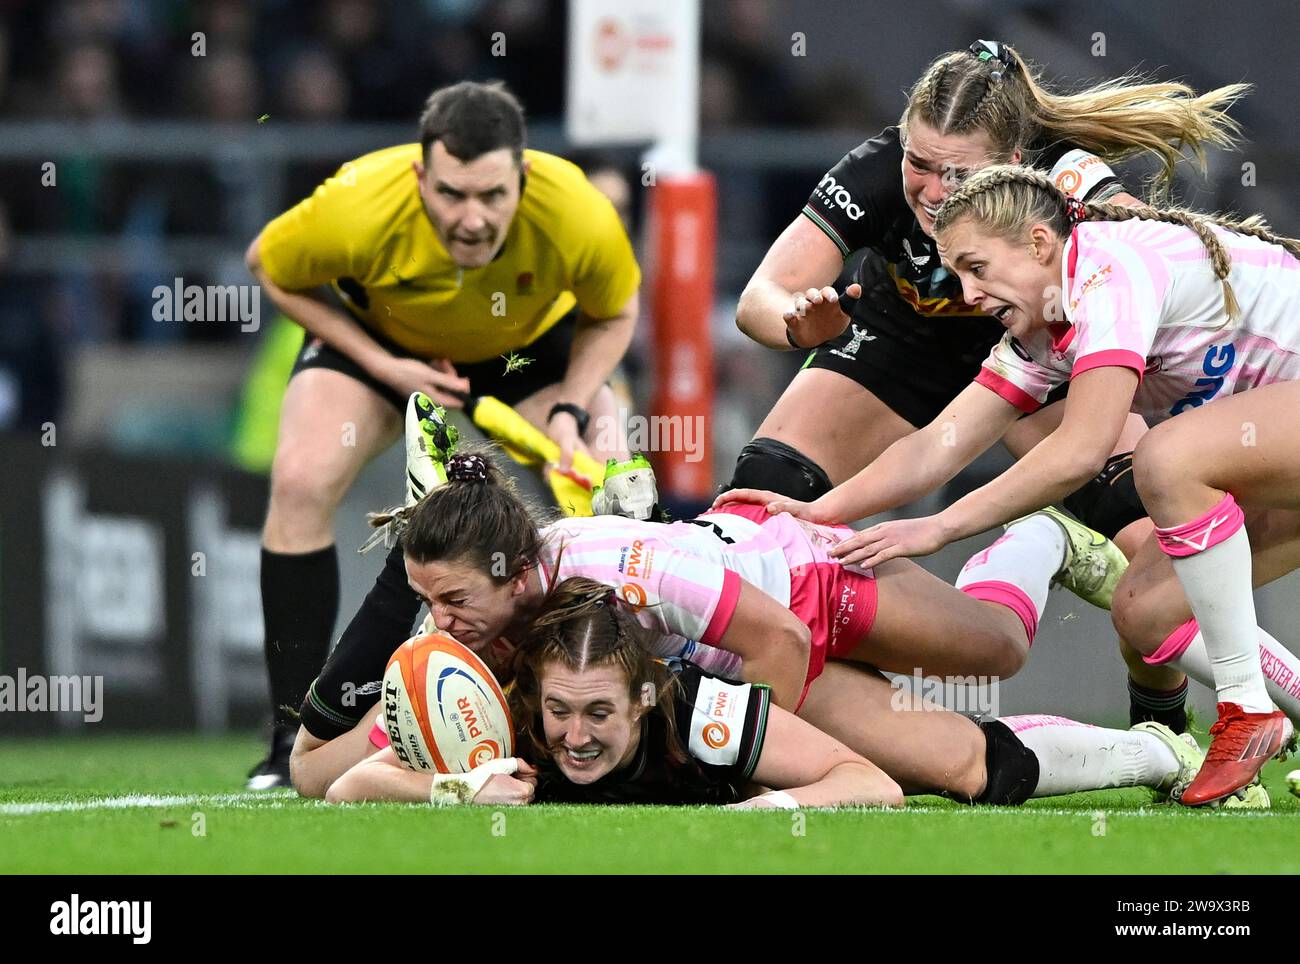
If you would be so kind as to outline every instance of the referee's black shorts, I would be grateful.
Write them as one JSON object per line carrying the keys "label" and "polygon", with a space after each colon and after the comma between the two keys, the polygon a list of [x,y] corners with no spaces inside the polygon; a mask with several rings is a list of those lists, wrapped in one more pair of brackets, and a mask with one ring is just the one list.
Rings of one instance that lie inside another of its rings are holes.
{"label": "referee's black shorts", "polygon": [[[902,298],[879,257],[868,255],[859,272],[856,263],[852,267],[853,277],[840,276],[839,289],[853,279],[863,284],[863,295],[855,303],[846,297],[842,302],[850,314],[850,324],[842,334],[814,348],[802,368],[832,370],[857,382],[914,427],[924,427],[941,414],[945,407],[973,381],[990,351],[1006,331],[997,320],[987,316],[930,316],[919,314]],[[1048,402],[1065,395],[1062,391]]]}
{"label": "referee's black shorts", "polygon": [[[473,394],[493,396],[509,405],[514,405],[547,386],[562,381],[567,368],[577,315],[576,308],[530,344],[516,349],[517,356],[530,360],[526,365],[507,374],[505,358],[494,358],[478,363],[458,364],[453,361],[457,374],[468,379]],[[351,358],[316,337],[304,333],[304,342],[295,362],[290,378],[307,369],[324,368],[345,374],[377,392],[401,414],[405,411],[407,400],[388,385],[374,378]],[[365,332],[382,347],[395,356],[404,358],[421,357],[399,346],[371,329]]]}

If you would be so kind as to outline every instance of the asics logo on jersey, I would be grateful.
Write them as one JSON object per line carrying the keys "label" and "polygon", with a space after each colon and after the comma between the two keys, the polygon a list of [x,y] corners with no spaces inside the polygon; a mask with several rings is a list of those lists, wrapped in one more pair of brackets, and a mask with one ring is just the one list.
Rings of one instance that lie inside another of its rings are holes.
{"label": "asics logo on jersey", "polygon": [[844,210],[850,219],[855,221],[861,218],[864,212],[860,206],[853,202],[851,194],[837,182],[835,178],[828,173],[820,181],[817,189],[825,198]]}
{"label": "asics logo on jersey", "polygon": [[1197,407],[1212,399],[1222,388],[1225,380],[1224,376],[1230,371],[1235,361],[1235,349],[1232,344],[1213,346],[1207,350],[1203,363],[1203,371],[1206,377],[1197,379],[1195,385],[1200,391],[1193,390],[1177,402],[1170,410],[1170,415],[1175,416],[1190,408]]}
{"label": "asics logo on jersey", "polygon": [[909,239],[904,239],[902,243],[903,248],[907,256],[914,266],[919,269],[928,263],[931,259],[931,253],[925,253],[919,257],[913,254]]}

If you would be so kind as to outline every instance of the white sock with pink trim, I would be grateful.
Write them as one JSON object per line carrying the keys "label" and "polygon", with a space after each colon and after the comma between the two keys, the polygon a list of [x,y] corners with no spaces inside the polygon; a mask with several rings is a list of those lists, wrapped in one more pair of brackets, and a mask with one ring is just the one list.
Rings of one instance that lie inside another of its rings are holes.
{"label": "white sock with pink trim", "polygon": [[[1300,728],[1300,658],[1263,629],[1257,627],[1260,666],[1265,679],[1267,696]],[[1151,665],[1171,665],[1181,670],[1189,677],[1210,688],[1214,688],[1214,675],[1204,640],[1195,620],[1190,620],[1172,633],[1155,653],[1143,659]]]}
{"label": "white sock with pink trim", "polygon": [[1055,716],[1027,715],[1000,718],[1038,759],[1040,775],[1033,797],[1051,796],[1097,789],[1139,786],[1159,788],[1178,773],[1179,763],[1172,750],[1156,737],[1146,732],[1102,728]]}
{"label": "white sock with pink trim", "polygon": [[1034,515],[1014,524],[990,546],[970,558],[957,577],[956,587],[976,599],[996,603],[1012,609],[1025,625],[1028,641],[1032,644],[1038,624],[1045,607],[1052,577],[1063,564],[1066,549],[1065,536],[1060,526],[1046,516]]}
{"label": "white sock with pink trim", "polygon": [[1248,713],[1272,712],[1257,651],[1257,622],[1253,597],[1251,552],[1242,511],[1229,492],[1210,512],[1187,523],[1165,529],[1156,527],[1155,536],[1170,559],[1204,638],[1219,701],[1239,704]]}

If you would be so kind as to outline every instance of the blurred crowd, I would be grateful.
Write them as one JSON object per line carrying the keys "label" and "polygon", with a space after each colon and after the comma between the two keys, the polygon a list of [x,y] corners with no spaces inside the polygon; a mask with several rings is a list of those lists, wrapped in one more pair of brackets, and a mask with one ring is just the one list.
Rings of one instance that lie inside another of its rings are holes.
{"label": "blurred crowd", "polygon": [[[0,7],[0,110],[6,116],[78,119],[179,118],[220,122],[249,121],[265,114],[296,120],[410,121],[431,89],[454,80],[501,78],[526,96],[530,117],[558,120],[562,114],[567,10],[566,0],[9,0]],[[714,0],[703,7],[701,110],[705,126],[785,125],[804,126],[856,126],[870,107],[858,84],[824,72],[806,78],[788,49],[792,42],[774,22],[769,0]],[[506,41],[506,57],[491,55],[498,34]]]}
{"label": "blurred crowd", "polygon": [[[201,274],[185,269],[185,284],[247,284],[241,253],[252,234],[229,201],[249,188],[210,156],[179,160],[111,158],[96,150],[96,131],[114,121],[180,121],[212,124],[216,140],[222,125],[375,123],[414,126],[424,100],[437,86],[464,79],[503,79],[522,97],[533,123],[563,121],[567,3],[562,0],[10,0],[0,3],[0,120],[55,122],[77,132],[72,152],[52,152],[58,184],[43,184],[30,156],[0,161],[0,428],[36,428],[59,414],[68,359],[76,346],[149,342],[227,341],[238,336],[235,326],[158,325],[151,320],[151,291],[183,273],[167,254],[173,238],[208,238],[219,253]],[[719,0],[705,4],[700,87],[701,124],[705,130],[755,126],[862,126],[873,112],[858,82],[801,69],[768,0]],[[15,274],[8,256],[10,234],[60,240],[123,246],[149,253],[146,266],[123,267],[101,258],[61,256]],[[305,196],[347,156],[290,165],[284,173],[284,204]],[[506,56],[492,56],[498,41],[504,41]],[[810,173],[795,180],[804,194]]]}

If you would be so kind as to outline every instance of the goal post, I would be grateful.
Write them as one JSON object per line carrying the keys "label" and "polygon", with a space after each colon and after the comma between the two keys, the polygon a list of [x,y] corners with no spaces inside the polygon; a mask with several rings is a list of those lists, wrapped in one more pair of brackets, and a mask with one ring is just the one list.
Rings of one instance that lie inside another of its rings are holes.
{"label": "goal post", "polygon": [[[710,327],[714,295],[717,204],[714,178],[697,166],[700,0],[570,0],[566,134],[576,146],[652,144],[643,161],[641,182],[647,193],[645,264],[649,331],[654,353],[651,415],[669,430],[652,433],[662,443],[652,457],[662,493],[672,500],[697,501],[711,498],[713,481],[711,433],[714,393],[713,345]],[[688,453],[681,440],[693,439]],[[665,452],[664,439],[674,440]]]}

